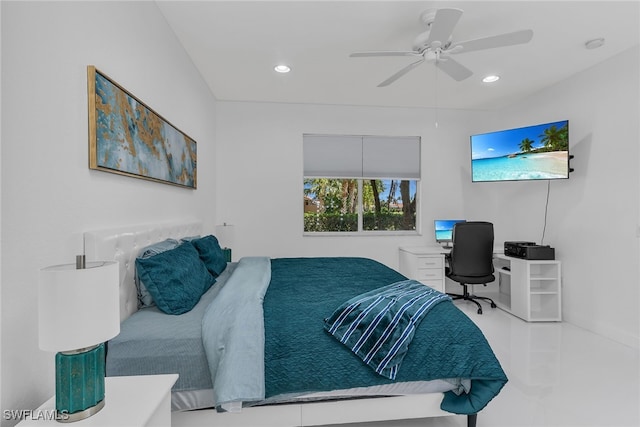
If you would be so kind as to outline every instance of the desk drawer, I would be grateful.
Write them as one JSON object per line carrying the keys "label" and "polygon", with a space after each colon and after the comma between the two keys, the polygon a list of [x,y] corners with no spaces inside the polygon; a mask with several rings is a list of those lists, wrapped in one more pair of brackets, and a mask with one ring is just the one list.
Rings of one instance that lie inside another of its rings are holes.
{"label": "desk drawer", "polygon": [[416,280],[422,281],[426,280],[441,279],[443,278],[443,268],[419,268],[417,271],[417,276]]}
{"label": "desk drawer", "polygon": [[417,267],[420,269],[425,268],[442,269],[444,266],[444,261],[442,257],[417,257]]}

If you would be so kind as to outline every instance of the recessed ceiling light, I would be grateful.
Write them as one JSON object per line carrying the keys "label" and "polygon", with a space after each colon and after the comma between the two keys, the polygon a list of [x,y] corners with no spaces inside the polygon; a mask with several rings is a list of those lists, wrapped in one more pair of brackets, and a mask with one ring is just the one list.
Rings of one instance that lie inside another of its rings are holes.
{"label": "recessed ceiling light", "polygon": [[585,42],[585,47],[588,49],[595,49],[600,47],[604,45],[605,38],[596,38]]}
{"label": "recessed ceiling light", "polygon": [[501,78],[499,76],[495,75],[488,75],[482,79],[483,82],[488,83],[492,83],[497,81]]}
{"label": "recessed ceiling light", "polygon": [[274,70],[279,73],[286,73],[290,72],[291,68],[286,65],[278,65],[274,67]]}

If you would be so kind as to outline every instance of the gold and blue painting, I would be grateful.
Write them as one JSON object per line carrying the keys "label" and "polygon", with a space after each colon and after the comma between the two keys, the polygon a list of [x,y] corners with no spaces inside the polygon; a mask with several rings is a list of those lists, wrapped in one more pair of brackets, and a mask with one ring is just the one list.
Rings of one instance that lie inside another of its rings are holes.
{"label": "gold and blue painting", "polygon": [[89,143],[90,168],[194,189],[197,187],[197,159],[196,142],[178,129],[122,87],[93,66],[88,66],[89,124]]}

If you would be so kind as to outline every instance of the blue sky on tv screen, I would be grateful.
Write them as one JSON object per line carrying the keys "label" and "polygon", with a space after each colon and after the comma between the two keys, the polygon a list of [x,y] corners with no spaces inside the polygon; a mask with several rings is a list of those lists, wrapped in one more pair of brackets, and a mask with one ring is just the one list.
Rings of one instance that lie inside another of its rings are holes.
{"label": "blue sky on tv screen", "polygon": [[476,135],[471,136],[471,152],[472,160],[487,158],[500,157],[520,152],[520,144],[526,137],[534,141],[533,149],[544,146],[540,141],[545,129],[554,125],[559,128],[567,124],[566,120],[560,121],[531,126]]}

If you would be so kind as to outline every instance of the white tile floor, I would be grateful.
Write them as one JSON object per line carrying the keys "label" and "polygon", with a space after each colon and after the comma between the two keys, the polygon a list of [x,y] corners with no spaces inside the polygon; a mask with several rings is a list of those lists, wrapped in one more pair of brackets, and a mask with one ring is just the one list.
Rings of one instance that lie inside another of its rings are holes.
{"label": "white tile floor", "polygon": [[[471,304],[458,301],[457,305],[478,325],[486,336],[510,380],[501,392],[478,416],[477,427],[539,427],[564,427],[581,426],[604,427],[640,427],[640,360],[638,351],[566,323],[527,323],[498,309],[485,308],[483,315],[478,315]],[[442,418],[378,423],[353,424],[349,427],[466,427],[466,418],[455,416]]]}
{"label": "white tile floor", "polygon": [[[491,309],[486,305],[483,315],[477,315],[475,305],[457,300],[456,305],[464,311],[481,329],[490,343],[509,379],[502,391],[478,416],[477,427],[640,427],[640,366],[639,351],[625,346],[567,323],[528,323],[498,309]],[[348,427],[466,427],[466,416],[450,416],[438,418],[351,424]],[[198,422],[190,424],[175,417],[173,426],[204,425]],[[269,425],[278,425],[269,420]]]}

